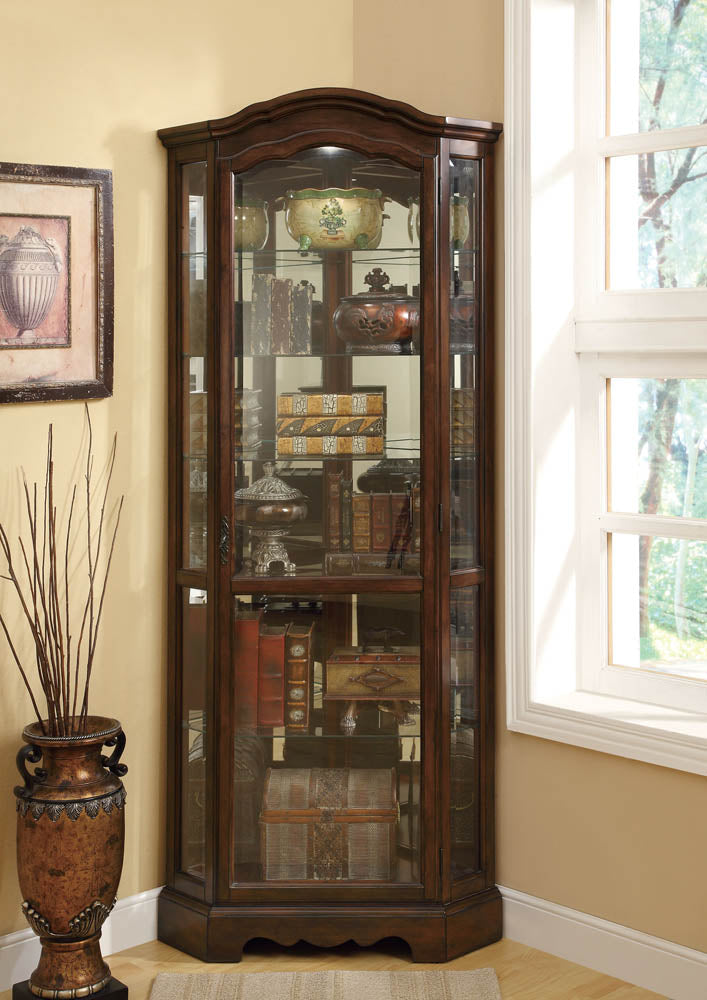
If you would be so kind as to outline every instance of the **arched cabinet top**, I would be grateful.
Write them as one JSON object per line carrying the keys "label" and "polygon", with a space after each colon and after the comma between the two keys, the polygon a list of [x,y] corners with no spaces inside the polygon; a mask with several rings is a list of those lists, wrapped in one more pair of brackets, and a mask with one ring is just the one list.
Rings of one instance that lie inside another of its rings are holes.
{"label": "arched cabinet top", "polygon": [[265,142],[304,132],[338,130],[366,122],[369,129],[391,140],[406,144],[403,139],[432,140],[443,138],[494,143],[502,132],[502,126],[496,123],[427,114],[406,103],[390,100],[360,90],[341,88],[323,88],[299,91],[251,105],[232,115],[219,119],[161,129],[157,134],[167,148],[212,140],[236,140],[232,147],[243,149],[245,145],[237,139],[244,132]]}

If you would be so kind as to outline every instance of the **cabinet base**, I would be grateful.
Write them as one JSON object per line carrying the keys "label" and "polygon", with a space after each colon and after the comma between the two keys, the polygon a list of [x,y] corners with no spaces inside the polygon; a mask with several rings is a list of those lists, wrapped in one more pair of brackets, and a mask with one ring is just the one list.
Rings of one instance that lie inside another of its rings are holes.
{"label": "cabinet base", "polygon": [[162,890],[158,906],[158,939],[204,961],[223,962],[239,962],[246,942],[255,938],[264,938],[289,947],[301,940],[320,947],[332,947],[351,940],[364,947],[386,938],[400,938],[409,945],[414,963],[442,963],[499,940],[502,934],[502,904],[498,889],[493,887],[454,903],[395,906],[353,904],[339,907],[330,905],[266,906],[207,905],[191,899],[171,889]]}

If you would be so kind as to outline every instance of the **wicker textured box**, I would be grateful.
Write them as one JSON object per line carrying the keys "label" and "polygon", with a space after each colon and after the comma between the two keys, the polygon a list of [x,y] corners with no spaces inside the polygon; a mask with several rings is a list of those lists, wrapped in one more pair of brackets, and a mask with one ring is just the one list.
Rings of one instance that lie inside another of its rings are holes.
{"label": "wicker textured box", "polygon": [[394,878],[398,813],[395,769],[338,769],[281,768],[267,770],[261,817],[261,839],[264,880],[389,880]]}

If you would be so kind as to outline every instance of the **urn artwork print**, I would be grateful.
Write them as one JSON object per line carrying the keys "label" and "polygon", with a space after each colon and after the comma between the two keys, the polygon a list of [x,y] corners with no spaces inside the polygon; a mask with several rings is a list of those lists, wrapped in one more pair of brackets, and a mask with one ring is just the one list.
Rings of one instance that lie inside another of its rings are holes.
{"label": "urn artwork print", "polygon": [[70,345],[70,219],[66,217],[22,217],[0,214],[0,348],[60,347]]}
{"label": "urn artwork print", "polygon": [[113,373],[113,257],[112,174],[107,170],[0,162],[0,403],[96,398],[111,396]]}

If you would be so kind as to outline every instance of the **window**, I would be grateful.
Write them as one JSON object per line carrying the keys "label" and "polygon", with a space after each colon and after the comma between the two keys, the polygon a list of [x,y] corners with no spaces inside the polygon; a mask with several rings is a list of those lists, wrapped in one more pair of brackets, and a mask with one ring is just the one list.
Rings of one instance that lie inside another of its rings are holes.
{"label": "window", "polygon": [[707,405],[707,0],[507,0],[506,139],[507,366],[506,439],[508,722],[513,729],[707,773]]}

